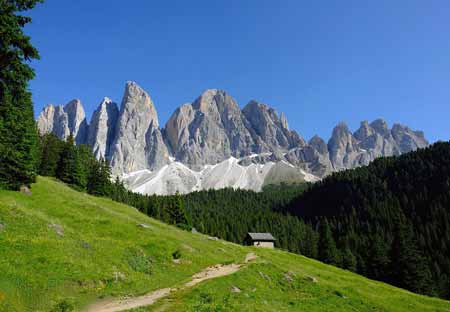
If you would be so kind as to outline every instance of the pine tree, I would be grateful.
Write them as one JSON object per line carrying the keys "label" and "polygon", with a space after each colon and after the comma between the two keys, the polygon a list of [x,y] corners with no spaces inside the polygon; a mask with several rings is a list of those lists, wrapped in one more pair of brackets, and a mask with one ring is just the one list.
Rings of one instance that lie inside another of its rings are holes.
{"label": "pine tree", "polygon": [[338,252],[328,221],[325,219],[320,222],[319,229],[319,243],[318,250],[319,260],[329,264],[336,265],[340,264]]}
{"label": "pine tree", "polygon": [[76,148],[74,144],[74,139],[72,135],[70,135],[67,140],[67,141],[63,143],[63,147],[60,154],[60,158],[58,162],[57,171],[56,177],[62,181],[69,184],[75,185],[76,180],[75,177],[75,172],[77,169],[77,153]]}
{"label": "pine tree", "polygon": [[355,272],[356,270],[357,265],[357,261],[356,258],[352,252],[349,247],[345,247],[343,251],[342,252],[342,257],[341,255],[342,261],[342,268]]}
{"label": "pine tree", "polygon": [[388,244],[381,234],[377,233],[372,236],[368,252],[370,261],[367,264],[367,272],[368,276],[374,279],[385,281],[387,278],[389,263],[389,246]]}
{"label": "pine tree", "polygon": [[23,33],[24,26],[32,20],[28,17],[22,16],[17,13],[33,8],[40,1],[36,0],[20,1],[0,1],[0,188],[17,189],[22,185],[29,185],[35,181],[38,156],[38,137],[35,122],[31,94],[28,90],[28,83],[34,76],[34,70],[27,64],[30,60],[39,58],[38,52],[32,45],[29,37]]}
{"label": "pine tree", "polygon": [[90,194],[105,196],[109,194],[111,188],[111,184],[110,180],[111,176],[110,168],[107,162],[102,158],[97,161],[93,161],[90,170],[88,180],[87,189]]}
{"label": "pine tree", "polygon": [[184,204],[183,200],[180,195],[177,191],[176,195],[172,196],[171,195],[170,203],[167,207],[167,213],[169,220],[170,223],[183,227],[188,226],[189,224]]}
{"label": "pine tree", "polygon": [[55,177],[59,159],[61,151],[63,144],[63,142],[53,134],[46,134],[40,138],[40,157],[38,173],[43,176],[50,176]]}
{"label": "pine tree", "polygon": [[417,247],[417,240],[415,239],[412,227],[404,217],[405,216],[401,216],[396,220],[395,234],[391,249],[391,282],[394,284],[407,289],[424,294],[433,294],[433,289],[431,286],[431,274],[425,258]]}

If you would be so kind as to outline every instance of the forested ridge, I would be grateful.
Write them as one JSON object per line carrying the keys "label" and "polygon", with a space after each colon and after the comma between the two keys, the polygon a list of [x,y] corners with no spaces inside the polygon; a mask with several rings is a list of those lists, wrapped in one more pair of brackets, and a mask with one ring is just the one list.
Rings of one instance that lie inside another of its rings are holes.
{"label": "forested ridge", "polygon": [[315,184],[266,186],[262,192],[228,189],[201,191],[183,195],[178,194],[169,196],[143,195],[129,192],[118,178],[113,184],[107,162],[103,160],[97,161],[87,146],[74,146],[72,138],[64,142],[49,134],[41,138],[41,157],[40,174],[56,177],[80,190],[84,190],[92,194],[108,197],[133,206],[150,216],[189,230],[193,227],[200,232],[242,244],[247,233],[252,231],[272,233],[277,239],[277,247],[308,256],[415,292],[449,298],[450,242],[450,143],[439,142],[428,148],[400,156],[378,159],[368,166],[336,173]]}
{"label": "forested ridge", "polygon": [[[295,215],[314,227],[324,223],[328,224],[337,248],[352,254],[356,261],[356,272],[380,280],[417,292],[450,298],[450,142],[438,142],[428,148],[415,151],[401,156],[377,159],[368,166],[336,173],[317,183],[303,194],[292,201],[284,210],[288,213]],[[327,262],[340,265],[338,257],[331,257]]]}

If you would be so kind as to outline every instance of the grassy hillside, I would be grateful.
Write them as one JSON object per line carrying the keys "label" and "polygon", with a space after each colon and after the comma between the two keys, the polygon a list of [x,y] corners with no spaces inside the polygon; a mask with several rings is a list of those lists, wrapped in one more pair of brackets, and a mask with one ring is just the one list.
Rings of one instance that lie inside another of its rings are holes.
{"label": "grassy hillside", "polygon": [[[173,293],[150,308],[142,308],[138,310],[195,311],[338,311],[450,311],[450,303],[442,300],[420,296],[299,256],[280,251],[256,250],[225,242],[212,240],[200,234],[191,234],[148,218],[133,208],[101,198],[97,198],[75,191],[56,181],[41,177],[32,188],[33,196],[0,190],[0,311],[64,311],[64,306],[73,306],[79,311],[90,302],[112,296],[134,296],[165,287],[176,287],[191,279],[192,275],[211,265],[241,262],[249,251],[255,251],[259,257],[254,263],[249,264],[233,275],[203,282],[195,287]],[[181,254],[181,263],[174,263],[172,254],[176,251]],[[237,287],[241,292],[231,292],[233,286]]]}

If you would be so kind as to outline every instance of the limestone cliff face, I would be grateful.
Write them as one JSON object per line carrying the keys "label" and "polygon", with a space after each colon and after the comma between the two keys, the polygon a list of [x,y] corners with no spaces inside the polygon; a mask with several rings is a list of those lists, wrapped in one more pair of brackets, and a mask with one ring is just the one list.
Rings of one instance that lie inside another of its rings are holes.
{"label": "limestone cliff face", "polygon": [[232,156],[239,157],[250,153],[257,148],[253,139],[247,127],[248,123],[234,99],[222,90],[211,89],[205,91],[200,97],[191,104],[186,104],[177,109],[168,121],[165,127],[165,133],[170,147],[176,159],[194,168],[207,164],[214,164],[222,161]]}
{"label": "limestone cliff face", "polygon": [[428,146],[428,141],[424,138],[424,134],[419,131],[413,131],[407,127],[395,123],[391,130],[387,124],[383,119],[378,119],[369,124],[367,121],[361,122],[360,128],[352,135],[345,124],[340,124],[333,130],[333,134],[328,144],[331,162],[335,171],[368,164],[376,158],[383,156],[390,156],[397,155]]}
{"label": "limestone cliff face", "polygon": [[117,121],[119,114],[119,110],[117,104],[110,99],[105,97],[93,114],[89,128],[87,142],[92,148],[96,158],[110,159],[110,148],[115,138]]}
{"label": "limestone cliff face", "polygon": [[259,152],[277,152],[286,151],[292,148],[306,145],[305,144],[304,140],[294,131],[289,130],[287,120],[283,113],[280,117],[274,109],[265,104],[260,103],[256,101],[251,101],[243,108],[243,113],[250,125],[255,141],[258,142],[258,148]]}
{"label": "limestone cliff face", "polygon": [[[378,157],[402,154],[429,145],[423,133],[395,123],[391,130],[383,119],[378,119],[372,122],[364,121],[353,134],[345,123],[339,123],[333,130],[328,143],[316,135],[307,142],[296,132],[289,129],[288,121],[284,113],[279,114],[268,105],[252,100],[241,110],[235,100],[223,90],[208,89],[194,101],[177,108],[167,122],[164,128],[160,128],[157,112],[150,95],[134,82],[127,82],[120,109],[110,98],[104,98],[93,114],[90,125],[87,124],[83,107],[79,100],[74,100],[63,106],[50,105],[44,108],[37,121],[40,134],[53,133],[64,140],[72,133],[77,144],[87,144],[91,146],[96,157],[109,160],[114,174],[120,175],[145,169],[150,170],[155,177],[160,170],[169,170],[171,175],[183,171],[190,172],[186,176],[197,176],[199,170],[205,170],[219,164],[220,170],[210,170],[212,175],[216,172],[226,172],[225,167],[233,163],[239,172],[248,170],[249,176],[259,172],[257,168],[273,168],[277,182],[285,173],[288,180],[293,176],[306,175],[310,181],[327,175],[334,171],[365,165]],[[238,182],[241,176],[233,176],[228,180]],[[173,185],[169,189],[190,189]],[[185,179],[179,177],[174,180],[184,184]],[[218,177],[202,177],[213,180]],[[231,176],[238,173],[230,171]],[[196,179],[191,178],[189,184]],[[197,181],[195,185],[202,184]]]}
{"label": "limestone cliff face", "polygon": [[[111,158],[111,164],[114,173],[126,173],[144,169],[152,169],[162,164],[169,159],[169,155],[166,146],[163,141],[160,131],[157,113],[152,100],[148,94],[134,82],[127,82],[116,127],[116,133],[115,138],[110,148]],[[155,147],[162,150],[155,151]]]}
{"label": "limestone cliff face", "polygon": [[68,138],[70,134],[72,134],[77,144],[82,144],[86,143],[88,128],[84,109],[80,100],[72,100],[64,106],[58,105],[59,106],[49,105],[43,109],[37,121],[39,131],[41,134],[52,133],[64,140]]}

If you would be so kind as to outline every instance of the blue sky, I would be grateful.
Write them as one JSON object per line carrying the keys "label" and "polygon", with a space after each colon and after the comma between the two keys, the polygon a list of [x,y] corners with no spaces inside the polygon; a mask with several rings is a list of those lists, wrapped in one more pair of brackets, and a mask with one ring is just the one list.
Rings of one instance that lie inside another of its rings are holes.
{"label": "blue sky", "polygon": [[334,125],[343,120],[355,131],[361,120],[383,117],[390,123],[399,122],[424,131],[429,141],[450,140],[450,1],[398,0],[361,1],[235,0],[176,0],[132,0],[126,1],[48,0],[30,12],[34,22],[25,29],[41,54],[41,60],[31,64],[36,70],[36,78],[31,82],[36,116],[47,103],[63,104],[74,98],[81,98],[89,117],[105,95],[120,103],[126,80],[134,80],[151,94],[163,125],[178,105],[192,101],[207,88],[224,89],[236,99],[242,108],[251,98],[266,103],[287,114],[290,126],[308,139],[316,133],[328,140]]}

